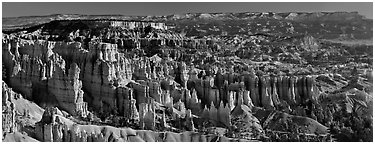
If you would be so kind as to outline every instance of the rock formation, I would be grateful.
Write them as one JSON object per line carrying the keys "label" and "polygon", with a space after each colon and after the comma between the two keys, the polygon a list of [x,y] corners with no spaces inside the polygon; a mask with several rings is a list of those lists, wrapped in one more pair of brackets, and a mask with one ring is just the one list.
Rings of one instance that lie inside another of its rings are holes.
{"label": "rock formation", "polygon": [[[298,125],[313,124],[307,126],[304,133],[326,134],[327,127],[315,121],[322,117],[316,114],[326,87],[334,85],[338,88],[346,85],[367,90],[358,81],[369,83],[367,79],[355,79],[358,84],[350,85],[344,77],[338,81],[319,75],[333,69],[341,68],[346,66],[321,67],[316,59],[324,58],[330,65],[334,60],[338,63],[349,56],[356,61],[369,55],[345,47],[336,51],[335,47],[327,44],[310,35],[301,33],[301,25],[315,27],[295,21],[302,15],[298,13],[243,13],[243,17],[252,16],[245,19],[238,14],[232,15],[233,20],[237,18],[247,21],[236,34],[225,32],[226,26],[220,23],[215,24],[209,19],[205,19],[209,23],[202,25],[200,20],[217,14],[187,14],[198,27],[187,29],[192,24],[177,20],[174,24],[186,24],[184,29],[179,25],[170,27],[168,19],[180,19],[169,17],[148,17],[139,19],[159,19],[157,21],[123,20],[111,19],[59,20],[18,30],[4,31],[2,43],[3,91],[3,134],[11,133],[15,136],[17,131],[26,132],[28,136],[40,141],[55,142],[73,142],[178,141],[242,141],[246,138],[257,139],[264,138],[268,130],[285,132],[280,125],[294,120]],[[23,101],[35,102],[38,106],[28,103],[23,106]],[[185,29],[188,35],[177,32]],[[27,98],[19,100],[15,97],[23,97]],[[248,26],[255,27],[251,31]],[[36,109],[27,110],[32,107]]]}
{"label": "rock formation", "polygon": [[12,133],[16,131],[17,131],[16,127],[16,123],[15,114],[16,116],[15,108],[15,104],[10,100],[15,98],[16,93],[6,85],[4,81],[2,83],[2,105],[3,109],[2,116],[2,127],[3,135],[5,132]]}

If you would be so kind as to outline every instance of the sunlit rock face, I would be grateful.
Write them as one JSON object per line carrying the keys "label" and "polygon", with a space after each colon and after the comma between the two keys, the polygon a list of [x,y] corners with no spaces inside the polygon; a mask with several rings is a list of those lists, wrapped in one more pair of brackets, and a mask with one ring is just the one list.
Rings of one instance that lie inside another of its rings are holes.
{"label": "sunlit rock face", "polygon": [[87,112],[87,104],[83,100],[82,82],[79,80],[80,70],[76,63],[66,66],[65,60],[59,55],[52,51],[54,43],[43,41],[19,40],[13,44],[3,43],[3,45],[10,45],[10,47],[3,48],[3,51],[9,56],[13,57],[11,60],[6,57],[3,58],[5,65],[8,65],[10,69],[7,69],[9,73],[8,78],[9,84],[22,94],[28,99],[34,99],[41,104],[51,104],[60,106],[63,109],[75,115],[79,113],[79,115],[86,116]]}

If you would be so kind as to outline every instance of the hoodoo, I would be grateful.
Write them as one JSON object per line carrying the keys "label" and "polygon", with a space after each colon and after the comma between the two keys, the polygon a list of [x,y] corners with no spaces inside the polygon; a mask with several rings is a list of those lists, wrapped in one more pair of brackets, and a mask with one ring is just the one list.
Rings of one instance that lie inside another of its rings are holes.
{"label": "hoodoo", "polygon": [[364,41],[371,37],[372,29],[372,20],[361,17],[357,14],[343,12],[297,13],[250,12],[246,13],[191,13],[183,15],[157,16],[114,16],[56,15],[41,17],[30,17],[27,24],[15,24],[14,19],[3,18],[2,53],[2,71],[3,141],[87,142],[135,142],[141,141],[154,142],[167,141],[205,142],[290,141],[369,141],[372,131],[372,45],[355,44],[351,45],[345,40]]}

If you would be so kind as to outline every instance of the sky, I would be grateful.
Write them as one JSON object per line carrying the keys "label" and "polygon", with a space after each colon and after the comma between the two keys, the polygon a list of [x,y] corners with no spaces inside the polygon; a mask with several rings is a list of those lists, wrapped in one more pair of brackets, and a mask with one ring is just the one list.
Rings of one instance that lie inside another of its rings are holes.
{"label": "sky", "polygon": [[133,15],[167,15],[174,14],[197,13],[233,12],[305,12],[328,11],[346,11],[351,12],[356,11],[365,16],[372,19],[373,15],[373,2],[189,2],[191,3],[183,2],[2,2],[2,17],[35,16],[55,14],[77,14],[100,15],[110,14]]}

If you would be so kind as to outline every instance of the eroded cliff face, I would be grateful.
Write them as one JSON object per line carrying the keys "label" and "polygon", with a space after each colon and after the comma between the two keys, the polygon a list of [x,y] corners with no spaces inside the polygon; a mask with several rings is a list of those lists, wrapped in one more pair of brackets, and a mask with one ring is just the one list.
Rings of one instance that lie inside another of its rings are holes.
{"label": "eroded cliff face", "polygon": [[5,56],[3,60],[6,67],[7,77],[6,81],[8,81],[10,86],[14,88],[14,90],[20,92],[25,98],[34,100],[41,105],[58,105],[63,109],[74,115],[79,112],[84,117],[87,113],[87,103],[83,102],[83,98],[82,83],[79,79],[80,69],[75,63],[72,63],[68,66],[66,66],[65,60],[59,55],[52,51],[53,47],[51,46],[54,44],[47,41],[36,41],[17,39],[19,40],[9,40],[8,43],[3,41],[3,52]]}
{"label": "eroded cliff face", "polygon": [[[78,112],[85,117],[87,113],[87,103],[83,101],[83,96],[96,111],[112,113],[115,109],[120,115],[124,114],[127,108],[126,104],[132,99],[136,100],[137,105],[145,103],[147,98],[152,96],[158,103],[167,104],[172,97],[174,101],[181,99],[194,114],[201,113],[205,106],[211,107],[211,103],[219,109],[221,101],[232,109],[241,98],[246,106],[251,107],[255,106],[270,109],[284,110],[289,107],[305,103],[310,100],[315,100],[317,95],[312,76],[279,76],[275,77],[251,75],[247,74],[215,73],[213,77],[203,79],[202,75],[198,78],[198,72],[191,68],[187,68],[185,63],[169,62],[163,62],[150,58],[130,59],[120,52],[116,44],[90,42],[87,50],[80,42],[56,42],[41,40],[34,40],[13,39],[9,38],[3,41],[4,64],[6,68],[10,85],[30,99],[37,97],[39,103],[57,105],[72,114]],[[187,95],[197,95],[192,105],[190,100],[186,99]],[[173,82],[184,87],[176,89]],[[200,108],[191,106],[197,104],[202,106]],[[51,94],[53,98],[46,98]]]}
{"label": "eroded cliff face", "polygon": [[[247,134],[254,130],[258,133],[264,133],[258,118],[252,114],[252,109],[261,109],[291,113],[297,106],[304,106],[316,101],[319,93],[315,84],[315,75],[280,75],[256,74],[249,64],[235,64],[233,58],[213,56],[208,53],[220,50],[214,39],[200,39],[188,38],[180,34],[169,31],[162,25],[154,24],[154,29],[137,23],[137,28],[128,29],[133,26],[123,23],[112,23],[113,26],[102,31],[98,28],[86,29],[87,24],[74,23],[84,28],[75,28],[71,31],[64,32],[64,24],[53,29],[47,27],[33,33],[3,35],[3,66],[5,70],[5,82],[17,92],[47,109],[41,121],[36,124],[35,134],[37,139],[41,141],[186,141],[212,141],[215,137],[219,141],[232,141],[222,136],[207,136],[195,132],[212,127],[218,127],[229,130],[238,129]],[[141,130],[126,129],[104,126],[77,124],[70,119],[84,123],[120,125],[130,126]],[[12,108],[11,103],[5,105],[3,98],[3,105],[9,106],[9,111],[5,111],[7,131],[11,132]],[[301,44],[310,49],[317,43],[311,38],[305,38]],[[57,111],[49,107],[56,107],[69,113],[64,116],[56,115]],[[152,132],[156,130],[175,131],[188,131],[183,133],[164,132]],[[240,129],[242,124],[252,129]]]}
{"label": "eroded cliff face", "polygon": [[[201,98],[203,103],[208,106],[213,102],[217,108],[221,101],[226,103],[237,103],[241,99],[247,105],[251,107],[255,106],[259,107],[263,107],[267,109],[275,109],[282,110],[283,107],[294,106],[305,103],[308,101],[316,101],[319,92],[315,87],[315,81],[313,76],[262,76],[250,75],[245,73],[240,75],[236,74],[225,74],[217,73],[215,78],[208,78],[204,80],[200,79],[193,79],[197,76],[196,73],[188,81],[189,89],[195,89],[199,98]],[[232,104],[232,110],[235,105]]]}

